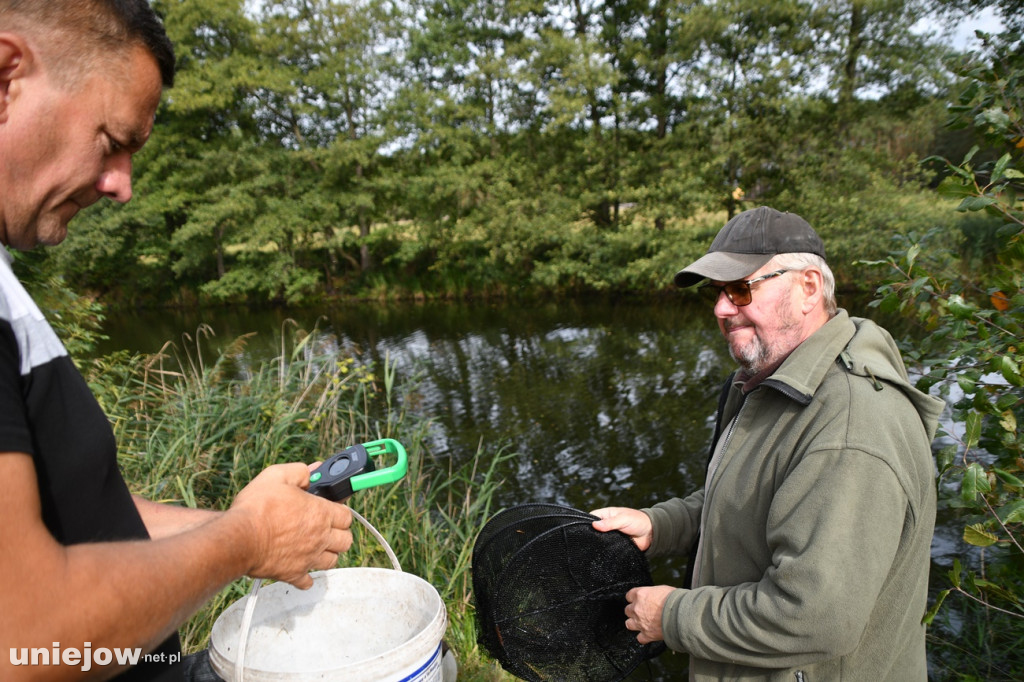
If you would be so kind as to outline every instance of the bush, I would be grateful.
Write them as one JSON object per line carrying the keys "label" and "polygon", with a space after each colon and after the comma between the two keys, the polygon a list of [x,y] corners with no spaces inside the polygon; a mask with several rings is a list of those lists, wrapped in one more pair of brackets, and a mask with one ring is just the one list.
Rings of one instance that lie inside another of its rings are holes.
{"label": "bush", "polygon": [[[1024,188],[1024,114],[1018,106],[1024,93],[1024,56],[1019,36],[1005,35],[990,43],[990,61],[975,57],[958,67],[969,83],[953,110],[955,122],[969,121],[985,133],[986,143],[1000,153],[979,156],[975,147],[960,164],[938,158],[948,174],[939,187],[940,194],[958,200],[958,212],[988,216],[965,222],[965,236],[984,236],[984,243],[962,244],[959,254],[932,245],[935,238],[948,239],[940,230],[909,242],[888,262],[898,275],[880,289],[876,304],[888,312],[899,311],[912,315],[929,330],[914,346],[903,344],[907,363],[923,371],[918,387],[939,392],[951,403],[951,419],[938,435],[946,444],[936,455],[940,512],[954,514],[962,520],[964,550],[944,576],[934,576],[940,588],[924,621],[931,624],[930,642],[934,676],[944,679],[1021,679],[1024,675],[1024,598],[1024,445],[1019,426],[1024,418],[1024,212],[1019,195]],[[995,158],[980,163],[974,158]]]}

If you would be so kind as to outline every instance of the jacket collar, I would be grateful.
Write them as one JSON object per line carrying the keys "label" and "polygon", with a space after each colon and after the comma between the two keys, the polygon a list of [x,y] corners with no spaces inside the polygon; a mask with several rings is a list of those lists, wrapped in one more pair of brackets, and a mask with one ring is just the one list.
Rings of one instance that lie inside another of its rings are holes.
{"label": "jacket collar", "polygon": [[840,309],[829,321],[794,349],[781,365],[763,384],[779,391],[803,405],[808,405],[830,368],[856,333],[856,326],[844,309]]}

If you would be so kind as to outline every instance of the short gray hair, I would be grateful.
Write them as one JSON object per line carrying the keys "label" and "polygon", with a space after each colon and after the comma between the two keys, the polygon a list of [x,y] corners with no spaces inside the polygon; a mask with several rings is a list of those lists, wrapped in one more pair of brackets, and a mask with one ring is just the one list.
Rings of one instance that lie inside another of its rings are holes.
{"label": "short gray hair", "polygon": [[801,271],[812,268],[819,270],[822,274],[823,280],[823,300],[826,311],[830,317],[837,313],[837,304],[835,294],[835,276],[823,258],[815,254],[797,252],[791,253],[776,254],[771,261],[778,269]]}

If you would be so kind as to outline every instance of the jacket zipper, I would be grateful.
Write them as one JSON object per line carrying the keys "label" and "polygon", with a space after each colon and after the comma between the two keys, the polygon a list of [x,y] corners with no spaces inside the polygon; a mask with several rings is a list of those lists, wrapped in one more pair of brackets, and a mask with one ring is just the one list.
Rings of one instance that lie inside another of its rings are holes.
{"label": "jacket zipper", "polygon": [[710,475],[705,488],[707,494],[707,485],[714,477],[727,449],[735,430],[738,420],[745,408],[746,404],[746,399],[745,397],[736,414],[730,422],[728,430],[722,443],[720,448],[717,448],[713,459],[708,469]]}
{"label": "jacket zipper", "polygon": [[712,482],[734,432],[737,423],[746,405],[745,397],[736,414],[729,423],[728,428],[719,447],[717,447],[708,468],[708,476],[705,482],[705,499],[701,514],[700,535],[699,545],[692,580],[692,586],[699,586],[700,568],[703,557],[703,547],[706,537],[705,526],[710,499],[710,486]]}

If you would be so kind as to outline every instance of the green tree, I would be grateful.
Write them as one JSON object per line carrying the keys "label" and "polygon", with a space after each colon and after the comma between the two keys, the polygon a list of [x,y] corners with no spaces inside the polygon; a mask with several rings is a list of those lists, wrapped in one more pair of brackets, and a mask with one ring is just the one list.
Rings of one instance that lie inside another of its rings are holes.
{"label": "green tree", "polygon": [[645,131],[638,139],[624,165],[623,174],[630,188],[630,195],[637,205],[637,213],[648,218],[657,230],[663,230],[670,219],[685,218],[713,201],[701,179],[701,167],[708,162],[704,151],[710,147],[709,128],[705,121],[691,115],[691,110],[700,97],[695,78],[704,50],[705,38],[716,25],[713,12],[702,2],[665,2],[660,0],[647,5],[647,12],[641,21],[644,31],[633,47],[630,77],[636,88],[629,100],[632,104],[629,112],[630,128]]}
{"label": "green tree", "polygon": [[864,104],[910,85],[920,90],[938,91],[943,87],[940,57],[945,48],[935,41],[931,35],[914,29],[928,14],[932,3],[926,0],[823,0],[817,3],[815,21],[815,43],[820,51],[821,66],[827,78],[828,90],[836,106],[837,132],[842,138],[860,115]]}
{"label": "green tree", "polygon": [[[756,200],[818,217],[858,247],[840,254],[868,258],[878,247],[874,234],[900,225],[898,193],[924,179],[908,169],[932,146],[938,86],[928,42],[907,29],[926,0],[900,4],[881,0],[692,1],[642,0],[409,0],[264,0],[158,0],[181,61],[177,85],[165,97],[153,139],[137,158],[135,199],[127,210],[98,206],[83,214],[58,257],[68,281],[114,299],[301,301],[321,296],[418,292],[457,295],[540,289],[582,291],[655,287],[654,268],[666,246],[694,239],[672,240],[672,231],[710,211],[733,213]],[[926,57],[922,66],[905,56]]]}
{"label": "green tree", "polygon": [[314,221],[310,228],[321,233],[328,245],[327,274],[336,274],[339,253],[342,257],[352,242],[345,234],[353,225],[358,231],[359,270],[366,272],[373,266],[368,239],[373,226],[386,212],[380,201],[386,193],[376,180],[381,171],[380,148],[390,145],[388,119],[397,90],[396,69],[405,47],[400,43],[399,18],[393,5],[385,0],[342,2],[335,0],[284,0],[267,4],[261,27],[266,52],[278,55],[278,62],[288,74],[290,88],[278,93],[261,108],[271,125],[292,131],[289,145],[300,149],[315,148],[323,152],[295,159],[299,164],[306,160],[321,177],[319,192],[323,203],[331,205],[328,220]]}
{"label": "green tree", "polygon": [[[514,254],[529,237],[519,232],[521,214],[539,187],[541,195],[552,190],[531,172],[540,167],[531,156],[538,148],[536,136],[540,94],[528,68],[538,44],[538,13],[543,14],[543,4],[528,0],[489,2],[471,0],[428,0],[412,4],[408,18],[409,44],[404,87],[399,98],[406,115],[398,114],[396,123],[404,144],[396,155],[407,183],[403,194],[407,215],[418,225],[426,243],[419,249],[407,244],[394,258],[401,263],[416,263],[426,277],[446,273],[464,282],[467,276],[484,285],[500,272],[494,263],[520,262]],[[500,223],[490,225],[489,218],[497,217]]]}
{"label": "green tree", "polygon": [[690,114],[710,122],[709,152],[702,177],[716,195],[716,203],[731,216],[740,208],[740,189],[750,199],[763,200],[779,190],[777,179],[782,168],[776,161],[777,151],[785,145],[788,122],[792,121],[791,94],[807,90],[809,73],[800,57],[806,51],[809,7],[800,0],[764,4],[753,0],[729,0],[711,6],[711,15],[701,68],[693,73],[697,80],[695,84],[704,94]]}

